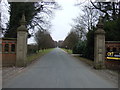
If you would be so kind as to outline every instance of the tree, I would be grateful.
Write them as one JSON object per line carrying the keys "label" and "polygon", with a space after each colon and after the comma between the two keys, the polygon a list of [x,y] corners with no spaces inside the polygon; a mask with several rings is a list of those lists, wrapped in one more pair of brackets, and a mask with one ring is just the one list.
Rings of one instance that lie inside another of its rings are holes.
{"label": "tree", "polygon": [[25,13],[26,21],[27,21],[27,25],[30,24],[31,21],[29,21],[33,18],[33,14],[32,14],[35,9],[34,7],[34,3],[30,3],[29,1],[29,3],[17,2],[10,2],[10,19],[8,27],[8,29],[5,34],[5,37],[9,37],[16,38],[17,36],[16,32],[17,33],[16,29],[18,28],[20,24],[20,20],[23,13]]}
{"label": "tree", "polygon": [[94,9],[97,9],[105,14],[104,19],[107,20],[111,20],[109,19],[115,20],[119,18],[120,18],[120,0],[119,0],[115,2],[97,2],[95,3],[91,1],[92,5],[96,8]]}
{"label": "tree", "polygon": [[119,0],[115,2],[99,2],[95,3],[91,2],[95,9],[99,10],[99,11],[104,13],[103,17],[104,23],[104,29],[106,33],[106,40],[113,41],[120,41],[120,34],[119,36],[120,30],[119,31],[120,25],[119,26],[120,21],[120,0]]}
{"label": "tree", "polygon": [[73,48],[72,52],[74,53],[72,54],[82,54],[82,56],[86,56],[85,55],[86,50],[85,52],[86,49],[86,40],[82,41],[81,39]]}
{"label": "tree", "polygon": [[45,29],[44,31],[38,30],[35,35],[35,39],[37,43],[38,47],[38,50],[42,49],[51,48],[55,47],[55,44],[52,38],[49,33],[49,31],[48,33]]}
{"label": "tree", "polygon": [[63,43],[63,47],[67,48],[66,47],[69,49],[73,49],[73,48],[78,41],[78,35],[73,31],[71,31],[65,39]]}
{"label": "tree", "polygon": [[[91,2],[93,6],[89,9],[88,7],[87,9],[91,11],[84,11],[84,12],[83,16],[80,16],[75,19],[75,21],[76,21],[74,26],[73,26],[75,30],[79,30],[80,32],[84,33],[84,32],[86,29],[86,23],[88,28],[88,32],[85,32],[87,33],[83,35],[86,35],[86,40],[83,41],[81,40],[75,45],[73,49],[73,53],[83,54],[83,56],[92,60],[94,60],[94,31],[97,30],[96,23],[93,22],[96,22],[98,19],[99,14],[100,15],[102,15],[104,19],[103,22],[104,20],[104,29],[106,33],[106,35],[105,36],[107,41],[120,41],[120,27],[119,23],[120,25],[120,20],[119,16],[120,12],[120,1],[116,2],[96,2],[98,3]],[[96,12],[96,10],[98,10],[98,14],[97,18],[95,15],[97,15],[95,12]],[[91,18],[92,15],[95,16],[94,20],[95,19],[97,19],[92,21],[93,18]],[[86,7],[85,8],[84,10],[86,10]]]}
{"label": "tree", "polygon": [[120,41],[120,24],[119,26],[120,22],[120,17],[119,19],[110,21],[106,21],[104,24],[104,29],[106,33],[105,38],[106,36],[106,41]]}
{"label": "tree", "polygon": [[94,29],[88,32],[86,36],[87,38],[86,42],[86,46],[84,56],[92,60],[94,60],[94,32],[96,29],[95,27]]}
{"label": "tree", "polygon": [[76,31],[77,31],[81,40],[86,40],[86,36],[87,32],[91,31],[89,30],[93,30],[93,29],[96,24],[98,20],[99,15],[100,17],[100,12],[99,14],[98,10],[94,9],[94,7],[90,4],[88,5],[81,6],[84,8],[82,8],[83,14],[81,14],[77,17],[74,19],[73,18],[74,24],[73,26],[72,24],[72,28]]}
{"label": "tree", "polygon": [[26,25],[30,31],[31,28],[34,33],[34,29],[36,26],[40,28],[41,29],[45,29],[45,27],[50,26],[49,22],[48,17],[50,17],[50,14],[51,16],[53,12],[52,10],[57,8],[58,6],[59,5],[55,2],[56,3],[50,3],[49,5],[45,5],[45,3],[37,2],[38,3],[32,2],[10,2],[10,19],[8,27],[4,36],[6,37],[10,37],[15,38],[17,37],[16,30],[19,25],[20,25],[19,22],[23,13],[25,13],[25,18],[26,16],[27,25]]}

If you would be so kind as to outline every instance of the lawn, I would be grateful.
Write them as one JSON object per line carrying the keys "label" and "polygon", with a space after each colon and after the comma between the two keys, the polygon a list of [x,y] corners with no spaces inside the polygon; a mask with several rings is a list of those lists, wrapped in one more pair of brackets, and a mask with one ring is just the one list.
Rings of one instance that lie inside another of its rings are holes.
{"label": "lawn", "polygon": [[81,61],[84,62],[89,65],[92,66],[94,65],[94,61],[83,57],[75,57],[77,58]]}
{"label": "lawn", "polygon": [[60,49],[62,49],[69,54],[72,54],[72,50],[63,48]]}
{"label": "lawn", "polygon": [[[78,56],[73,56],[76,58],[82,61],[82,62],[86,62],[85,63],[92,66],[94,64],[93,60],[90,60],[86,58]],[[72,50],[63,48],[60,49],[62,49],[69,54],[72,54]]]}
{"label": "lawn", "polygon": [[48,53],[54,49],[52,47],[51,49],[39,50],[40,51],[36,53],[31,55],[27,56],[27,62],[26,60],[27,64],[29,64],[34,61]]}

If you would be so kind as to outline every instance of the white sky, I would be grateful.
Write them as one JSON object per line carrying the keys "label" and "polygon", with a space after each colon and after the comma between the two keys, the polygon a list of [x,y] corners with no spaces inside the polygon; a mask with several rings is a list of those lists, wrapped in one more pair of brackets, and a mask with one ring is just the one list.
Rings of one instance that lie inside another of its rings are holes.
{"label": "white sky", "polygon": [[[0,4],[0,12],[2,16],[0,17],[2,20],[2,22],[7,23],[9,19],[9,15],[8,10],[9,6],[8,5],[7,0],[2,0]],[[3,27],[7,27],[3,24],[2,23]]]}
{"label": "white sky", "polygon": [[51,28],[54,30],[51,30],[51,35],[53,39],[53,40],[57,41],[60,40],[64,40],[68,33],[69,31],[70,33],[71,28],[70,24],[74,23],[73,22],[72,19],[78,16],[80,10],[79,7],[75,6],[74,5],[76,0],[57,0],[60,5],[62,6],[62,10],[60,10],[56,11],[54,20],[52,20],[53,27]]}

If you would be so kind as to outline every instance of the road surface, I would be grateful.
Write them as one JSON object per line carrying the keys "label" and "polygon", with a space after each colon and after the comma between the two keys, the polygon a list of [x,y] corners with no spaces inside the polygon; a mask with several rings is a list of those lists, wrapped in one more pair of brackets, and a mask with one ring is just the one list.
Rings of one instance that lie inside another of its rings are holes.
{"label": "road surface", "polygon": [[93,72],[92,72],[90,68],[83,64],[84,63],[80,61],[69,55],[59,48],[57,48],[55,49],[49,53],[42,57],[37,61],[28,67],[22,72],[18,75],[13,78],[8,80],[7,82],[3,84],[3,88],[116,88],[112,83],[107,80],[104,79]]}

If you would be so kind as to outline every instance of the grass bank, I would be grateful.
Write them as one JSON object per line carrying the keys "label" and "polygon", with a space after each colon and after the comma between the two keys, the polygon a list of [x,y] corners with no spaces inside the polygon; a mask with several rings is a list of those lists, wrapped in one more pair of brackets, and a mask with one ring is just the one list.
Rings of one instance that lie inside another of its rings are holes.
{"label": "grass bank", "polygon": [[54,48],[51,49],[39,50],[39,52],[31,55],[27,56],[27,64],[29,64],[39,58],[53,50]]}
{"label": "grass bank", "polygon": [[60,49],[62,49],[69,54],[72,54],[72,50],[63,48]]}
{"label": "grass bank", "polygon": [[[77,56],[73,56],[76,58],[83,62],[84,62],[89,65],[92,66],[93,66],[94,63],[93,60],[88,59],[83,57]],[[72,50],[63,48],[60,49],[62,49],[69,54],[72,54]]]}
{"label": "grass bank", "polygon": [[83,62],[84,62],[89,65],[92,66],[94,65],[94,61],[83,57],[76,56],[76,58]]}

